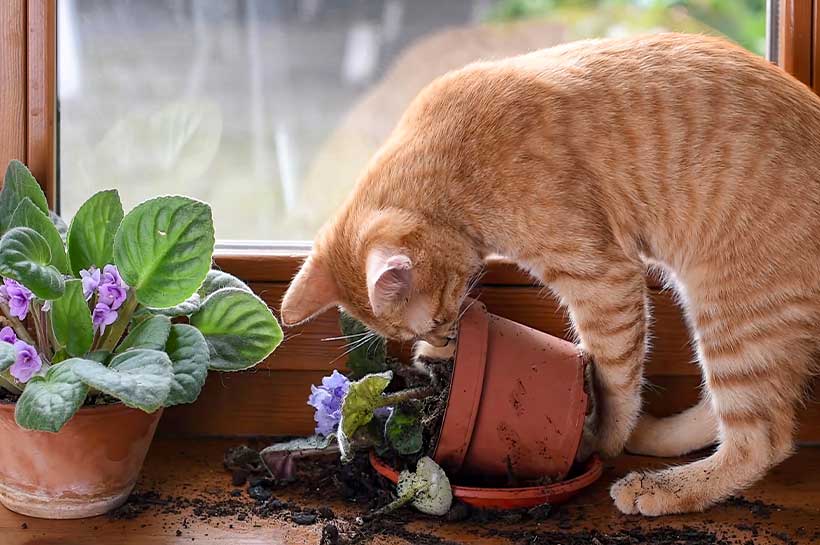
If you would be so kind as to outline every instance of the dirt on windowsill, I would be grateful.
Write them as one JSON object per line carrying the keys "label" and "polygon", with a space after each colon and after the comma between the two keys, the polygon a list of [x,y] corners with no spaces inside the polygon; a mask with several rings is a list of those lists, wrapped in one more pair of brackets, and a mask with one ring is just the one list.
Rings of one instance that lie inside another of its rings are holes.
{"label": "dirt on windowsill", "polygon": [[[583,508],[543,505],[529,510],[507,511],[478,510],[457,502],[443,519],[426,516],[408,508],[377,519],[366,519],[368,513],[392,500],[394,486],[373,471],[366,456],[360,455],[350,464],[328,463],[327,459],[305,466],[298,481],[285,486],[272,481],[254,455],[263,445],[243,445],[227,450],[225,458],[226,470],[225,487],[205,489],[195,498],[163,496],[150,490],[135,492],[124,506],[108,515],[113,519],[130,519],[153,514],[174,514],[183,517],[179,524],[166,523],[165,530],[181,536],[193,519],[230,527],[234,524],[247,523],[262,525],[264,520],[274,520],[296,525],[321,525],[321,545],[349,545],[370,543],[378,536],[396,537],[418,545],[458,545],[458,543],[432,534],[412,530],[412,523],[426,520],[444,523],[474,524],[476,535],[504,539],[515,545],[544,545],[558,543],[569,545],[750,545],[755,541],[744,537],[721,537],[706,526],[662,527],[647,529],[637,526],[609,533],[580,529],[587,515]],[[770,535],[792,544],[792,537],[766,530],[771,513],[782,507],[740,497],[728,499],[727,506],[748,513],[745,524],[736,526],[741,536]],[[346,507],[339,513],[321,505],[337,505],[343,501]]]}

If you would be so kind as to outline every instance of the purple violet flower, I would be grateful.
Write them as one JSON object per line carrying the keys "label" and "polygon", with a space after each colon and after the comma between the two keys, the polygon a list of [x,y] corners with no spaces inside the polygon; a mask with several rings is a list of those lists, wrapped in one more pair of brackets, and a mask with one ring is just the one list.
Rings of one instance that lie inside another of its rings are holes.
{"label": "purple violet flower", "polygon": [[127,290],[129,286],[123,281],[121,277],[117,267],[115,265],[109,264],[104,267],[103,274],[101,280],[102,283],[113,284],[123,288]]}
{"label": "purple violet flower", "polygon": [[42,369],[42,363],[40,357],[34,347],[22,341],[17,340],[14,344],[17,353],[15,362],[9,369],[11,375],[18,381],[22,383],[26,383],[36,374]]}
{"label": "purple violet flower", "polygon": [[113,310],[117,310],[121,307],[127,296],[127,293],[125,288],[112,284],[105,283],[107,284],[101,284],[98,290],[98,301],[108,306]]}
{"label": "purple violet flower", "polygon": [[118,317],[118,313],[105,304],[103,303],[98,303],[95,307],[92,314],[92,320],[95,332],[99,332],[101,336],[104,332],[106,327],[114,323]]}
{"label": "purple violet flower", "polygon": [[14,344],[18,340],[15,332],[12,327],[6,326],[0,330],[0,341],[2,341],[10,344]]}
{"label": "purple violet flower", "polygon": [[338,371],[334,370],[331,376],[323,378],[321,387],[311,386],[311,394],[307,403],[316,409],[314,418],[317,423],[316,433],[325,436],[336,432],[341,418],[342,401],[348,391],[350,383],[349,379]]}
{"label": "purple violet flower", "polygon": [[116,310],[120,308],[126,299],[128,286],[122,279],[116,266],[112,265],[106,265],[103,271],[98,289],[99,301],[109,306],[112,310]]}
{"label": "purple violet flower", "polygon": [[28,313],[31,301],[34,299],[33,293],[17,281],[4,277],[2,286],[0,286],[0,299],[8,303],[11,315],[21,320],[25,319]]}
{"label": "purple violet flower", "polygon": [[82,279],[83,293],[86,300],[89,300],[100,284],[101,278],[101,271],[92,265],[88,270],[83,269],[79,272]]}

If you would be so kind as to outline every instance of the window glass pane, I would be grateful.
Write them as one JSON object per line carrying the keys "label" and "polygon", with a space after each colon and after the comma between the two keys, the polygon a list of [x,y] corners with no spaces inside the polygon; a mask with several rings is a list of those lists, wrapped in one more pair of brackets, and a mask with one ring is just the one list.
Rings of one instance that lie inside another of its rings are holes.
{"label": "window glass pane", "polygon": [[349,191],[365,163],[381,143],[413,96],[427,83],[443,73],[477,59],[507,56],[586,37],[619,36],[640,32],[666,30],[724,34],[759,54],[765,52],[766,0],[99,0],[58,0],[58,64],[60,209],[69,218],[94,190],[118,187],[127,208],[150,196],[168,193],[188,194],[213,204],[218,237],[223,240],[307,240]]}

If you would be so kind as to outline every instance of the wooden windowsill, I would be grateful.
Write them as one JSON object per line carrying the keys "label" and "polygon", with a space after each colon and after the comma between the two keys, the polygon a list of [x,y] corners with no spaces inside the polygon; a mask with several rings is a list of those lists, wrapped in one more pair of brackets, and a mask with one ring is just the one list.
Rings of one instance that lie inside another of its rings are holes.
{"label": "wooden windowsill", "polygon": [[[473,522],[447,523],[421,516],[406,528],[413,532],[439,536],[443,543],[469,543],[487,545],[514,545],[522,541],[489,535],[496,531],[509,532],[519,530],[532,533],[565,532],[595,529],[607,535],[634,528],[646,532],[658,527],[691,528],[715,533],[717,539],[726,539],[728,543],[753,543],[757,545],[818,542],[820,538],[820,447],[805,447],[743,495],[747,500],[759,500],[768,505],[762,512],[751,512],[748,505],[723,505],[701,514],[648,519],[618,514],[609,498],[608,484],[632,469],[667,466],[671,460],[624,456],[609,464],[602,479],[567,505],[559,508],[549,518],[538,523],[493,522],[485,525]],[[242,522],[235,517],[214,517],[204,521],[189,509],[164,514],[158,505],[130,520],[113,520],[103,517],[82,521],[46,521],[19,516],[0,507],[0,541],[3,545],[113,543],[120,545],[222,544],[227,545],[319,545],[323,525],[297,526],[288,520],[286,515],[269,519],[249,518]],[[222,468],[222,455],[227,447],[238,444],[239,440],[158,440],[152,447],[137,491],[157,491],[161,497],[180,496],[188,499],[205,498],[206,502],[232,499],[230,477]],[[330,507],[339,515],[349,517],[362,512],[323,492],[308,499],[283,490],[277,497],[309,508]],[[413,545],[406,540],[384,534],[372,540],[373,545]],[[252,503],[244,493],[237,499]]]}

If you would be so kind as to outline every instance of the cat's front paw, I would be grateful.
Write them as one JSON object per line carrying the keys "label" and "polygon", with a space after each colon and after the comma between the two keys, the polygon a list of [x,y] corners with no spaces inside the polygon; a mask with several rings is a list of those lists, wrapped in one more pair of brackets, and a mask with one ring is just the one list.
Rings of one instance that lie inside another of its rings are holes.
{"label": "cat's front paw", "polygon": [[453,341],[448,342],[444,347],[437,347],[425,341],[421,340],[414,345],[414,361],[433,360],[448,360],[454,357],[455,353],[456,343]]}
{"label": "cat's front paw", "polygon": [[633,472],[618,481],[611,487],[610,494],[614,501],[617,508],[624,514],[641,514],[645,516],[658,516],[678,512],[675,508],[675,497],[659,482],[657,473],[649,472]]}
{"label": "cat's front paw", "polygon": [[700,511],[710,504],[699,499],[700,490],[688,490],[690,484],[679,479],[684,475],[679,475],[681,468],[672,469],[652,472],[631,472],[621,479],[614,483],[610,490],[610,494],[617,508],[624,514],[639,514],[652,517],[670,514]]}

